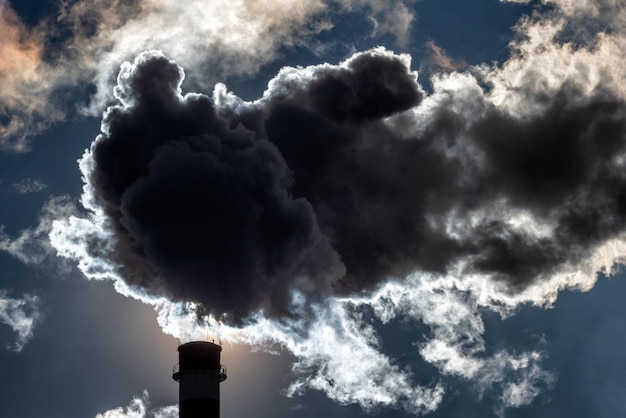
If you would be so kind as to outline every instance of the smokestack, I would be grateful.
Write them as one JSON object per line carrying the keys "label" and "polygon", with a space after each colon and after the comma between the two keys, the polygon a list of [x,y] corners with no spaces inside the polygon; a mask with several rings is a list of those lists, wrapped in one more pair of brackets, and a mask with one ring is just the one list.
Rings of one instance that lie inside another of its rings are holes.
{"label": "smokestack", "polygon": [[197,341],[183,344],[178,347],[179,357],[179,362],[174,368],[172,378],[179,383],[179,418],[220,418],[220,397],[219,386],[226,378],[226,368],[220,364],[221,346],[212,342]]}

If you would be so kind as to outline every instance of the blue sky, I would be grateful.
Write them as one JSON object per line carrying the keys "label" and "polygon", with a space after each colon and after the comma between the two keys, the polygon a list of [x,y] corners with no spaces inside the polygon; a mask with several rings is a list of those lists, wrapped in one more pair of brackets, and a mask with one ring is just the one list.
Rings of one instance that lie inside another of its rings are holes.
{"label": "blue sky", "polygon": [[614,417],[624,415],[625,284],[621,266],[626,252],[626,176],[626,111],[624,26],[626,9],[620,2],[405,0],[238,1],[196,0],[183,4],[167,0],[41,2],[0,0],[0,363],[7,376],[0,387],[0,415],[10,417],[177,417],[177,383],[170,378],[179,342],[220,337],[229,377],[221,386],[222,417],[464,417]]}

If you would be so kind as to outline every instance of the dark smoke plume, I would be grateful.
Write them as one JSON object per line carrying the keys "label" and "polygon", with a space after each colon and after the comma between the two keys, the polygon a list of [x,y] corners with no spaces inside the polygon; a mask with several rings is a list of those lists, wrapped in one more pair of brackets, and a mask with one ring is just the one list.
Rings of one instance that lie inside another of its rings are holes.
{"label": "dark smoke plume", "polygon": [[[585,98],[567,84],[553,97],[542,98],[543,111],[533,116],[515,117],[495,107],[478,93],[467,110],[438,101],[422,121],[413,110],[420,110],[425,95],[404,58],[381,49],[355,55],[343,64],[284,70],[274,79],[262,100],[248,104],[232,97],[213,100],[201,94],[181,95],[182,69],[158,53],[144,53],[120,74],[116,95],[123,105],[110,108],[103,121],[103,132],[92,145],[93,171],[89,174],[97,202],[104,208],[116,236],[114,258],[126,282],[181,300],[200,302],[208,311],[236,322],[261,308],[273,316],[288,314],[292,290],[312,296],[338,295],[370,289],[392,277],[401,277],[417,270],[443,273],[461,262],[466,272],[482,272],[508,285],[513,292],[549,275],[564,265],[589,255],[596,247],[622,231],[626,225],[626,179],[618,159],[626,150],[626,106],[602,90]],[[548,226],[549,233],[538,235],[511,225],[510,218],[519,211]]]}
{"label": "dark smoke plume", "polygon": [[129,283],[169,294],[173,298],[200,302],[210,311],[237,319],[263,307],[271,314],[285,313],[291,289],[306,291],[311,288],[322,294],[328,292],[333,279],[342,273],[336,254],[320,231],[310,204],[304,199],[290,197],[291,174],[278,150],[267,140],[255,139],[253,133],[243,128],[230,129],[216,114],[211,99],[202,95],[179,96],[179,87],[184,75],[179,67],[159,54],[145,54],[136,63],[136,67],[122,75],[116,94],[127,106],[110,108],[103,121],[104,131],[92,146],[94,168],[91,179],[96,195],[110,219],[116,238],[115,260],[121,265],[121,274]]}

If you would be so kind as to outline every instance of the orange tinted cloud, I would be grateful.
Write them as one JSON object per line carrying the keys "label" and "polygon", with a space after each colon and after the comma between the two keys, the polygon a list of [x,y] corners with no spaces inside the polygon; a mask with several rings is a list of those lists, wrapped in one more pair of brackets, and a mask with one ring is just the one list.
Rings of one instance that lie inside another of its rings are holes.
{"label": "orange tinted cloud", "polygon": [[430,66],[439,71],[450,72],[461,70],[467,68],[468,64],[461,59],[453,58],[442,48],[432,40],[429,40],[425,45],[429,52]]}
{"label": "orange tinted cloud", "polygon": [[5,3],[0,3],[0,75],[4,82],[5,78],[20,77],[32,78],[41,62],[42,47],[38,42],[35,36],[29,34],[25,27],[12,9]]}
{"label": "orange tinted cloud", "polygon": [[0,148],[22,151],[27,149],[26,139],[28,135],[41,131],[45,126],[44,119],[48,120],[57,113],[48,111],[48,96],[53,84],[52,78],[47,75],[47,67],[41,58],[44,50],[42,38],[39,28],[30,29],[24,24],[6,1],[0,0],[0,82],[2,89],[0,96]]}

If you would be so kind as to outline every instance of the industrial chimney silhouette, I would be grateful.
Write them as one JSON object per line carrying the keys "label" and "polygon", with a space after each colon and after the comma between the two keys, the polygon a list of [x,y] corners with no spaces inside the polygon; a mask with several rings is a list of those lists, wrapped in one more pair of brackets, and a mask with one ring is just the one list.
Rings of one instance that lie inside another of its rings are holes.
{"label": "industrial chimney silhouette", "polygon": [[178,346],[179,362],[174,368],[172,378],[179,383],[179,418],[220,418],[220,395],[219,386],[226,378],[226,368],[220,364],[220,354],[222,350],[221,346],[212,342],[196,341],[183,344]]}

